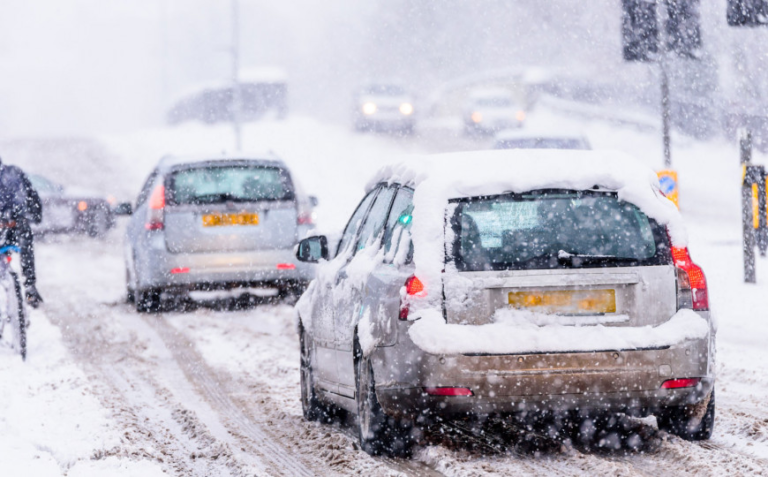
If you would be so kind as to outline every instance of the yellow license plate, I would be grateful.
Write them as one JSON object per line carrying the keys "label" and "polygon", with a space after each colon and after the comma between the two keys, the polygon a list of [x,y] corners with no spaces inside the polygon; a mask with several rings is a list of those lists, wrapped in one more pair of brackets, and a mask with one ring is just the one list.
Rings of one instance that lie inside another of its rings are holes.
{"label": "yellow license plate", "polygon": [[572,314],[616,313],[616,294],[614,289],[602,289],[600,290],[569,290],[543,291],[509,292],[508,301],[511,306],[518,309],[528,309],[545,313]]}
{"label": "yellow license plate", "polygon": [[259,218],[258,214],[252,213],[215,213],[213,214],[206,214],[202,216],[202,222],[204,227],[224,226],[247,225],[259,225]]}

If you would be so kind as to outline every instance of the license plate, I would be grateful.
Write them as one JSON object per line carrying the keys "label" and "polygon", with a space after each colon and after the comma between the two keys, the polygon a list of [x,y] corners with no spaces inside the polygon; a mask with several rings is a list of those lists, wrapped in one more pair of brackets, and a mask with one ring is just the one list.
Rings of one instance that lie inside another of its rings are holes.
{"label": "license plate", "polygon": [[509,292],[508,301],[511,306],[518,309],[529,309],[546,313],[575,314],[616,313],[616,295],[614,289],[602,289],[600,290],[567,290],[545,291]]}
{"label": "license plate", "polygon": [[258,214],[252,213],[215,213],[213,214],[206,214],[202,216],[202,223],[204,227],[228,226],[243,225],[241,226],[255,225],[259,225],[259,218]]}

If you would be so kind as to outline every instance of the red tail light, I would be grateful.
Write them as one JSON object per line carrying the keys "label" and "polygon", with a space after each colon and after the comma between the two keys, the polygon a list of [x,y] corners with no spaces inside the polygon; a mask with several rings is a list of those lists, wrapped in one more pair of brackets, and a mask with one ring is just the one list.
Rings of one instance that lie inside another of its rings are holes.
{"label": "red tail light", "polygon": [[425,387],[424,392],[429,395],[436,396],[473,396],[473,392],[469,388],[453,387]]}
{"label": "red tail light", "polygon": [[189,267],[177,267],[179,268],[174,268],[170,270],[170,273],[173,274],[183,274],[191,272]]}
{"label": "red tail light", "polygon": [[313,213],[311,212],[304,212],[297,215],[297,225],[310,225],[314,224],[314,220]]}
{"label": "red tail light", "polygon": [[280,263],[275,267],[279,270],[292,270],[296,268],[295,264],[291,263]]}
{"label": "red tail light", "polygon": [[[423,283],[415,276],[412,276],[405,281],[405,290],[408,297],[425,297],[427,294]],[[409,310],[409,305],[401,299],[401,303],[399,315],[399,320],[405,320],[408,318]]]}
{"label": "red tail light", "polygon": [[159,183],[154,189],[148,201],[148,214],[147,221],[145,225],[145,230],[162,230],[164,227],[164,209],[166,204],[165,199],[165,186]]}
{"label": "red tail light", "polygon": [[[704,311],[709,309],[707,284],[703,270],[692,262],[687,248],[674,248],[673,246],[672,251],[673,261],[678,270],[678,308],[686,308],[690,307],[694,310]],[[690,293],[690,304],[687,303],[687,297]]]}
{"label": "red tail light", "polygon": [[663,389],[670,389],[685,388],[694,387],[698,385],[700,381],[700,378],[682,378],[678,379],[668,380],[663,383],[661,387]]}

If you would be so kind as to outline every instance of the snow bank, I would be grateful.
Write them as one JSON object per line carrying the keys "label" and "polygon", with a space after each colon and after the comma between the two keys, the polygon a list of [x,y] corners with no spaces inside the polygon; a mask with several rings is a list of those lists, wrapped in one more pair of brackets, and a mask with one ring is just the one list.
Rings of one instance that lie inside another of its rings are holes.
{"label": "snow bank", "polygon": [[596,187],[617,192],[620,199],[638,206],[645,214],[667,227],[674,246],[685,247],[688,240],[686,230],[679,212],[675,206],[661,194],[657,177],[653,170],[621,152],[609,151],[498,150],[455,153],[426,156],[411,156],[404,162],[383,167],[368,184],[368,191],[380,182],[401,182],[415,187],[413,221],[414,260],[416,267],[416,274],[424,283],[430,296],[439,297],[442,271],[444,267],[444,248],[434,245],[444,243],[444,221],[449,199],[482,195],[493,195],[508,192],[521,193],[537,189],[554,188],[584,190]]}
{"label": "snow bank", "polygon": [[590,326],[567,326],[556,324],[538,326],[521,315],[519,320],[507,320],[485,325],[469,325],[447,324],[439,311],[428,309],[419,313],[420,319],[409,328],[410,339],[421,349],[431,354],[468,354],[475,353],[510,354],[552,352],[635,349],[673,346],[688,340],[705,338],[709,331],[709,323],[693,311],[685,309],[679,311],[668,321],[656,327],[607,327],[602,325]]}

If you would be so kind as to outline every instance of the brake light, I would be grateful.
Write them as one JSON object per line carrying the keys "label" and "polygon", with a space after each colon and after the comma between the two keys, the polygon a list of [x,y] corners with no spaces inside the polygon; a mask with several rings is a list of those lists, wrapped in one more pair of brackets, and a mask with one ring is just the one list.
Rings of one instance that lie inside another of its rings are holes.
{"label": "brake light", "polygon": [[279,270],[293,270],[296,268],[295,264],[291,263],[280,263],[275,267]]}
{"label": "brake light", "polygon": [[700,381],[700,378],[682,378],[678,379],[668,380],[663,383],[661,387],[663,389],[670,389],[685,388],[694,387],[698,385]]}
{"label": "brake light", "polygon": [[473,396],[473,392],[469,388],[453,387],[425,387],[424,390],[425,393],[432,396]]}
{"label": "brake light", "polygon": [[409,297],[425,297],[427,294],[423,283],[416,276],[412,276],[405,281],[405,288],[406,296],[404,301],[402,298],[399,315],[399,320],[407,320],[409,312],[409,304],[405,301]]}
{"label": "brake light", "polygon": [[78,210],[82,212],[86,211],[88,208],[88,203],[85,201],[79,201],[77,207]]}
{"label": "brake light", "polygon": [[677,269],[678,299],[678,308],[691,308],[694,310],[704,311],[709,309],[708,296],[708,290],[705,276],[703,270],[697,265],[693,263],[690,256],[687,248],[678,248],[672,247],[672,254],[673,260]]}
{"label": "brake light", "polygon": [[164,209],[166,204],[165,199],[165,188],[163,184],[159,184],[154,189],[148,201],[148,214],[147,221],[145,225],[145,230],[162,230],[164,227]]}
{"label": "brake light", "polygon": [[183,274],[191,272],[189,267],[177,267],[179,268],[174,268],[170,270],[170,273],[173,274]]}
{"label": "brake light", "polygon": [[304,212],[297,215],[297,225],[310,225],[314,224],[314,213],[312,212]]}

